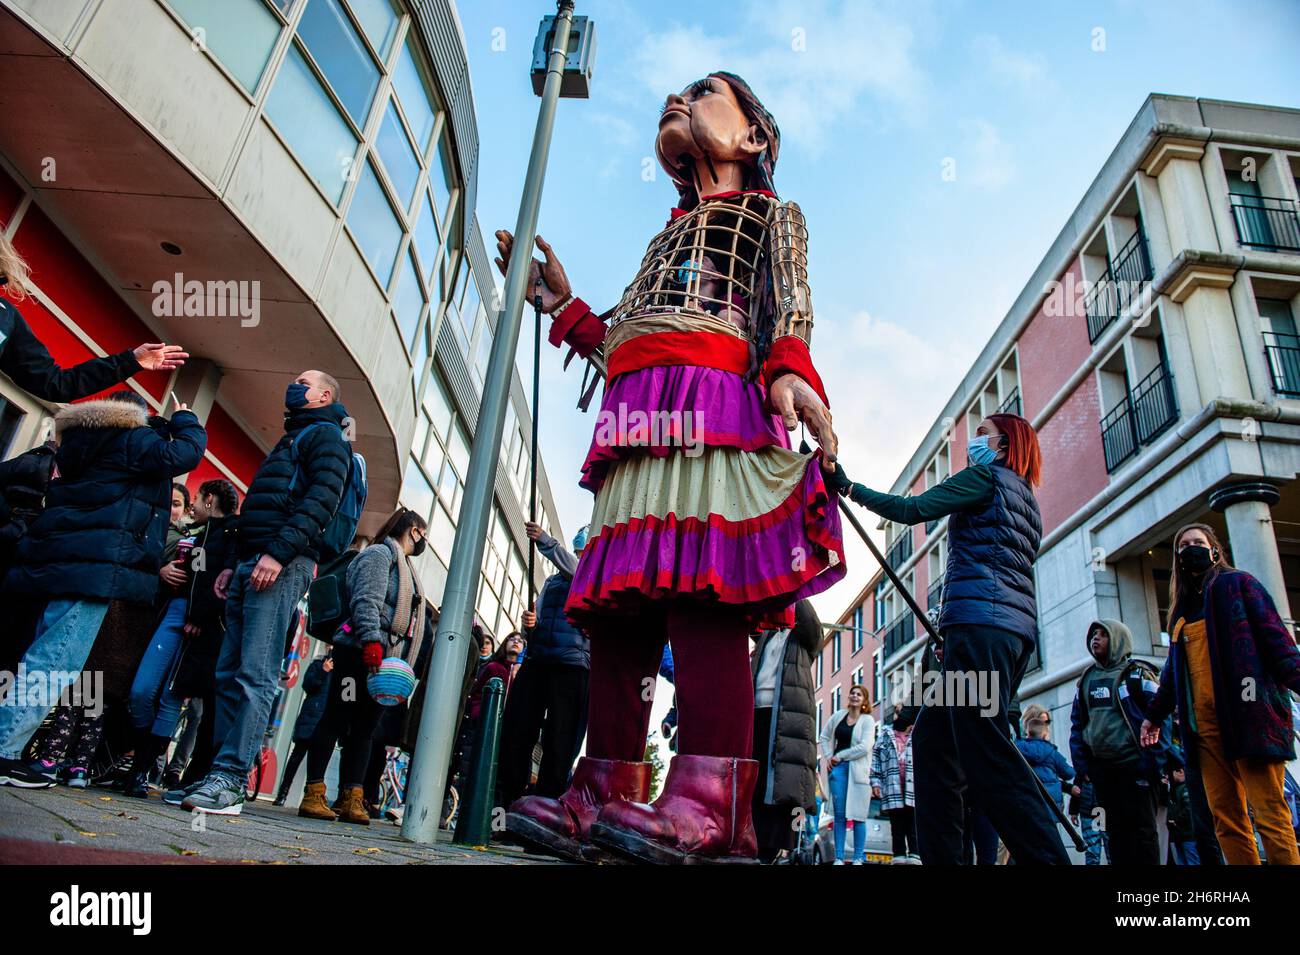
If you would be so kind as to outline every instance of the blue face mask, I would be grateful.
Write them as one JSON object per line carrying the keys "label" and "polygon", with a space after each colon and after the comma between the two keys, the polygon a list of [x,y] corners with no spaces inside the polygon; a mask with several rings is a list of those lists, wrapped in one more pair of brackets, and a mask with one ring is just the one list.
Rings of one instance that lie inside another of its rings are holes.
{"label": "blue face mask", "polygon": [[286,391],[285,400],[286,407],[291,410],[302,408],[308,403],[308,395],[309,389],[307,385],[296,382],[289,385]]}
{"label": "blue face mask", "polygon": [[990,465],[996,460],[998,452],[989,446],[989,437],[981,435],[971,439],[968,443],[967,452],[968,459],[972,464],[981,465]]}

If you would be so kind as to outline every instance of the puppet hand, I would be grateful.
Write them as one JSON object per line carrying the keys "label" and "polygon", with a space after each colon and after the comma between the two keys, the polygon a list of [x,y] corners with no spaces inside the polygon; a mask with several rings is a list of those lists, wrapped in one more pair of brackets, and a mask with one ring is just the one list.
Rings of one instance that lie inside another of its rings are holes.
{"label": "puppet hand", "polygon": [[[543,311],[551,312],[572,294],[571,286],[564,269],[550,246],[540,235],[535,240],[538,249],[545,255],[545,261],[534,259],[530,262],[526,293],[529,303],[535,295],[540,294]],[[503,276],[507,274],[514,243],[514,236],[507,230],[496,231],[498,257],[494,260]]]}
{"label": "puppet hand", "polygon": [[824,451],[824,460],[829,464],[836,460],[838,441],[831,425],[832,417],[830,412],[812,387],[800,377],[790,372],[779,377],[772,385],[770,397],[773,408],[782,416],[787,430],[794,430],[800,421],[805,424]]}

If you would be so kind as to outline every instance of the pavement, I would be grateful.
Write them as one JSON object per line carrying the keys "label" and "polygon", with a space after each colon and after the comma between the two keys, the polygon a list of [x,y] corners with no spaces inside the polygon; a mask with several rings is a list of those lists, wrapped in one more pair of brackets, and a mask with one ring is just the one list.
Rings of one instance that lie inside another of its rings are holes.
{"label": "pavement", "polygon": [[156,791],[148,800],[128,798],[110,790],[54,788],[32,790],[0,785],[0,864],[115,865],[119,864],[406,865],[466,864],[485,865],[547,865],[560,863],[507,846],[473,848],[450,844],[451,833],[440,831],[435,845],[418,845],[402,839],[396,823],[373,819],[368,827],[298,817],[295,807],[273,807],[268,800],[246,803],[240,816],[230,817],[195,814],[164,804]]}

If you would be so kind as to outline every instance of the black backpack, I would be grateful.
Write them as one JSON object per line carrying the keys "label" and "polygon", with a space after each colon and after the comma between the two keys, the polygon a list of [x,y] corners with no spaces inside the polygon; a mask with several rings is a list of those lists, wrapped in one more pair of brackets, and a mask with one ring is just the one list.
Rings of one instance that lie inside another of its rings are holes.
{"label": "black backpack", "polygon": [[359,552],[354,550],[348,550],[323,569],[309,587],[307,595],[307,632],[310,636],[323,642],[332,644],[336,633],[347,620],[350,610],[350,601],[346,579],[346,571]]}

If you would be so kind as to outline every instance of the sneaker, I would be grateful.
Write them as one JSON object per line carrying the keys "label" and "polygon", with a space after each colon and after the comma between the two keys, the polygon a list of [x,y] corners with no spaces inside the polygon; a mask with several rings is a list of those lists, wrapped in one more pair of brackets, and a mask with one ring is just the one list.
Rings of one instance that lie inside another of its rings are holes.
{"label": "sneaker", "polygon": [[9,785],[21,788],[48,788],[56,784],[55,764],[37,760],[26,763],[16,760],[0,757],[0,785]]}
{"label": "sneaker", "polygon": [[212,773],[201,786],[183,800],[182,807],[189,810],[219,815],[240,815],[245,799],[245,786],[243,781],[229,774],[217,771]]}
{"label": "sneaker", "polygon": [[98,787],[105,788],[120,789],[123,781],[129,775],[133,762],[133,755],[127,754],[119,758],[108,767],[99,775],[94,777],[92,784]]}
{"label": "sneaker", "polygon": [[842,866],[847,864],[842,859],[838,859],[833,862],[833,865],[838,866]]}
{"label": "sneaker", "polygon": [[162,798],[164,803],[175,806],[181,806],[185,798],[195,793],[202,786],[206,779],[201,779],[184,786],[180,786],[166,791]]}
{"label": "sneaker", "polygon": [[147,780],[147,774],[144,772],[138,772],[131,776],[122,790],[122,794],[127,797],[148,799],[151,788]]}
{"label": "sneaker", "polygon": [[161,788],[165,791],[176,789],[180,787],[181,773],[174,771],[169,771],[164,774],[162,781]]}
{"label": "sneaker", "polygon": [[63,774],[63,784],[70,788],[87,788],[89,784],[89,773],[88,769],[81,767],[73,767],[65,770]]}

